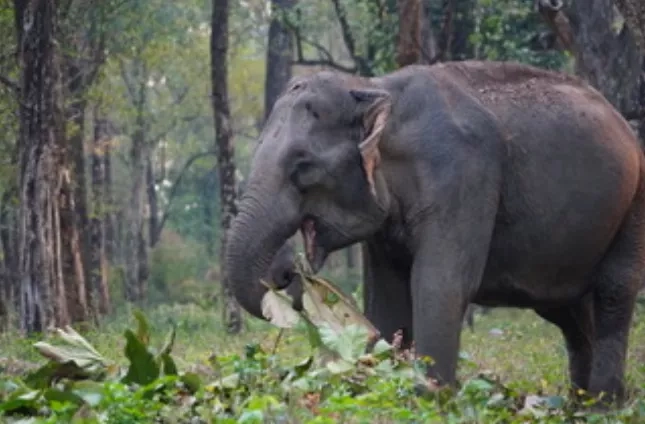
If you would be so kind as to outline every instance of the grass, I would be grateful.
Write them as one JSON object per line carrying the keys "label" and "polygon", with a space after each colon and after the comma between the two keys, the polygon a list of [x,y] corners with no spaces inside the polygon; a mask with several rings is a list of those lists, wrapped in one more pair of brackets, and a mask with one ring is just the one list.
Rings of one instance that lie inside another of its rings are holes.
{"label": "grass", "polygon": [[[460,380],[467,380],[483,373],[494,375],[506,386],[523,393],[565,396],[568,385],[567,357],[560,331],[530,311],[511,309],[497,309],[486,315],[476,317],[474,333],[465,327],[462,333],[462,355],[459,371]],[[172,323],[176,323],[177,333],[172,355],[179,370],[189,370],[212,378],[212,369],[209,365],[209,358],[214,354],[219,357],[242,354],[248,343],[259,343],[267,353],[275,351],[280,362],[290,365],[300,362],[313,353],[305,333],[296,331],[285,331],[277,344],[279,329],[252,317],[246,320],[247,327],[243,334],[235,336],[226,334],[221,324],[221,316],[218,311],[204,309],[194,305],[163,305],[144,311],[150,323],[151,345],[160,346]],[[125,345],[124,330],[135,327],[130,310],[121,310],[98,328],[82,333],[104,356],[125,365],[127,361],[123,353]],[[632,327],[627,364],[628,388],[633,391],[632,398],[642,397],[645,392],[645,321],[641,319],[645,309],[639,306]],[[45,363],[32,344],[41,338],[24,339],[16,334],[0,334],[0,362],[0,370],[4,365],[6,373],[18,373],[24,369],[24,362]]]}

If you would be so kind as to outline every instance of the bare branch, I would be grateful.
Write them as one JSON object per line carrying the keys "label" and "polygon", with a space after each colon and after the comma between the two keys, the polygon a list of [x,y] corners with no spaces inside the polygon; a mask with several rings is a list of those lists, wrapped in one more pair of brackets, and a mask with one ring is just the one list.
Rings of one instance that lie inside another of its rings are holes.
{"label": "bare branch", "polygon": [[347,19],[345,11],[338,0],[331,0],[334,6],[335,12],[340,25],[344,42],[352,58],[357,65],[358,68],[364,76],[372,76],[373,72],[364,57],[357,55],[355,47],[355,43],[348,20]]}
{"label": "bare branch", "polygon": [[[348,67],[333,60],[333,58],[330,52],[320,44],[310,40],[304,39],[301,35],[300,28],[287,21],[287,26],[289,26],[295,34],[296,44],[296,59],[290,63],[305,66],[325,66],[344,72],[350,73],[354,74],[357,70],[356,66],[352,67]],[[326,58],[324,59],[313,60],[305,59],[302,46],[303,42],[313,46],[318,52],[320,56],[324,56]]]}
{"label": "bare branch", "polygon": [[119,60],[119,62],[120,72],[125,85],[130,96],[133,101],[137,97],[136,94],[135,89],[132,84],[128,75],[128,73],[125,64],[123,60]]}

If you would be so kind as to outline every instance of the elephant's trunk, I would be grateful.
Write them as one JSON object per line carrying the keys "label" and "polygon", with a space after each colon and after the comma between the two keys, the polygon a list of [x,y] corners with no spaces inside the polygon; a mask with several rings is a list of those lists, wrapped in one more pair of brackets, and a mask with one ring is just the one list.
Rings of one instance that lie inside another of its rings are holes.
{"label": "elephant's trunk", "polygon": [[251,314],[259,318],[266,319],[262,314],[261,307],[261,300],[267,289],[260,283],[260,279],[265,277],[272,259],[280,247],[297,231],[299,224],[299,218],[293,200],[289,200],[286,195],[277,194],[274,190],[269,196],[267,189],[258,189],[248,188],[239,204],[239,212],[231,224],[226,251],[226,267],[233,293],[240,305]]}

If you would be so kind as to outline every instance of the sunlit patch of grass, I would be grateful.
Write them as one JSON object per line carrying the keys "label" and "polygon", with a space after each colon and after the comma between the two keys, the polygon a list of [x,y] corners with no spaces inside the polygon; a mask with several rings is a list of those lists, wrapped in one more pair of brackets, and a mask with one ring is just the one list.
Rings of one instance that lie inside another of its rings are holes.
{"label": "sunlit patch of grass", "polygon": [[[500,378],[502,382],[529,391],[541,390],[550,394],[564,394],[569,385],[568,360],[564,340],[559,329],[554,325],[549,323],[530,310],[508,309],[493,309],[488,315],[476,316],[475,332],[465,329],[462,333],[461,351],[467,354],[476,366],[462,364],[460,371],[460,379],[488,370]],[[645,308],[638,306],[630,334],[630,343],[628,351],[626,376],[628,388],[641,391],[645,386]]]}

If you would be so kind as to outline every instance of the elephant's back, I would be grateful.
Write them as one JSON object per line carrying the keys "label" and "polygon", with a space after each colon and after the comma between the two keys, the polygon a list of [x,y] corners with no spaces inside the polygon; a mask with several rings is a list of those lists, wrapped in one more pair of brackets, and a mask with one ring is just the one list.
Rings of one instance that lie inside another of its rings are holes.
{"label": "elephant's back", "polygon": [[[495,116],[504,138],[503,179],[500,204],[486,273],[489,280],[502,281],[506,288],[522,281],[534,282],[542,293],[527,294],[529,298],[557,296],[558,291],[578,286],[566,282],[584,277],[603,256],[632,205],[643,174],[644,155],[637,138],[621,115],[595,90],[575,77],[533,69],[519,64],[506,81],[490,70],[488,80],[484,78],[486,72],[478,68],[479,77],[467,85],[465,76],[453,72],[451,78],[458,81],[457,86],[468,92]],[[576,296],[580,293],[561,293],[563,297]]]}

